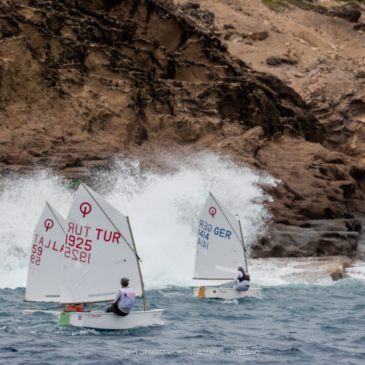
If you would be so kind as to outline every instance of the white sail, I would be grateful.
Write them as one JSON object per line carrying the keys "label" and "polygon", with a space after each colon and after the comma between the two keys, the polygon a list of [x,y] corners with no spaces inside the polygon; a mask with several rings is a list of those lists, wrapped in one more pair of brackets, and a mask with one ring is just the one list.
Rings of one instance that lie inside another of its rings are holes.
{"label": "white sail", "polygon": [[85,303],[107,301],[114,299],[117,291],[120,287],[120,278],[125,277],[130,278],[130,285],[134,290],[137,297],[142,295],[142,286],[135,252],[128,224],[127,218],[88,187],[81,183],[76,194],[71,208],[67,218],[66,241],[63,259],[61,294],[61,303]]}
{"label": "white sail", "polygon": [[194,279],[213,279],[231,280],[235,278],[238,266],[241,264],[245,267],[245,258],[239,223],[235,218],[210,192],[200,216],[198,230]]}
{"label": "white sail", "polygon": [[63,247],[65,239],[64,229],[66,226],[66,220],[53,208],[47,203],[44,208],[36,226],[33,234],[31,251],[28,272],[27,284],[25,296],[25,301],[44,302],[58,302],[60,298],[61,272],[62,265]]}

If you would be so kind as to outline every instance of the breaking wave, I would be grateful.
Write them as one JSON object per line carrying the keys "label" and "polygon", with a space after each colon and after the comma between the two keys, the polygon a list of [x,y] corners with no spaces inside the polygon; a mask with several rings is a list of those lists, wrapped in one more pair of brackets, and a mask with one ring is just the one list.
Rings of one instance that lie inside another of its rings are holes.
{"label": "breaking wave", "polygon": [[[123,159],[116,160],[112,171],[96,173],[89,184],[110,203],[130,218],[139,254],[142,259],[142,270],[147,289],[169,285],[189,286],[199,284],[192,280],[196,239],[196,223],[205,201],[205,193],[210,190],[228,207],[233,214],[238,214],[241,220],[246,245],[250,246],[266,232],[267,223],[272,218],[263,201],[269,199],[261,187],[264,184],[275,185],[274,179],[254,172],[246,167],[239,167],[229,159],[225,159],[215,154],[204,154],[185,159],[165,159],[165,173],[156,173],[151,169],[141,168],[138,161]],[[32,233],[46,200],[60,212],[65,218],[72,203],[74,189],[67,187],[68,181],[61,177],[52,175],[43,170],[26,177],[5,179],[0,194],[0,217],[1,221],[0,234],[0,287],[14,287],[25,286]]]}

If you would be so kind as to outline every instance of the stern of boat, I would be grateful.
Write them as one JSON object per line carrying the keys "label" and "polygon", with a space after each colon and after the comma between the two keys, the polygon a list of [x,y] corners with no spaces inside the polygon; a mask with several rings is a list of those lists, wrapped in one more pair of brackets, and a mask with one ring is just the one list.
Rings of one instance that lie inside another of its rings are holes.
{"label": "stern of boat", "polygon": [[247,291],[242,291],[231,288],[211,287],[200,287],[198,288],[194,288],[194,296],[200,298],[206,298],[208,299],[213,298],[228,299],[226,300],[235,299],[239,299],[245,297],[254,297],[259,298],[261,294],[262,288],[251,288]]}

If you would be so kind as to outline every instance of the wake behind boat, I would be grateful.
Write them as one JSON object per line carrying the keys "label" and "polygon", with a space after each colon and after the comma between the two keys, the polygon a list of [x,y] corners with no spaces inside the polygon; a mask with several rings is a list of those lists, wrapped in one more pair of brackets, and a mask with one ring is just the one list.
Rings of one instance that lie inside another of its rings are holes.
{"label": "wake behind boat", "polygon": [[[236,275],[238,266],[242,265],[243,271],[247,273],[247,261],[246,254],[240,221],[238,221],[210,192],[208,197],[201,213],[199,221],[195,266],[194,279],[201,280],[222,280],[229,281],[234,280]],[[194,296],[201,298],[238,299],[247,296],[251,296],[258,297],[261,292],[261,288],[250,288],[245,291],[232,288],[225,288],[221,286],[202,286],[198,288],[194,288]]]}

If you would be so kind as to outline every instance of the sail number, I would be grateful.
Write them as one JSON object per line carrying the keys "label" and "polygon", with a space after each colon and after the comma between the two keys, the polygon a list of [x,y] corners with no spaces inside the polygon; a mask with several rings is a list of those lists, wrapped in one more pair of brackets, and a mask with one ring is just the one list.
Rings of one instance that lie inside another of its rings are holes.
{"label": "sail number", "polygon": [[200,222],[198,230],[198,240],[197,244],[204,248],[208,249],[209,247],[209,236],[211,233],[222,238],[226,239],[230,239],[232,232],[223,228],[215,227],[213,231],[213,229],[212,225],[202,220],[200,220]]}
{"label": "sail number", "polygon": [[209,247],[209,235],[212,230],[212,225],[207,223],[202,220],[200,220],[200,223],[198,231],[198,240],[197,244],[204,248],[208,249]]}
{"label": "sail number", "polygon": [[91,240],[80,237],[76,237],[73,235],[66,234],[66,245],[64,255],[67,258],[71,258],[72,260],[90,264],[90,256],[91,256],[90,252],[92,248],[91,244],[92,242]]}
{"label": "sail number", "polygon": [[49,238],[48,245],[44,242],[44,237],[34,233],[35,237],[34,242],[32,248],[32,253],[30,257],[30,262],[39,266],[41,262],[41,257],[43,253],[43,248],[51,249],[58,252],[62,252],[64,248],[64,245],[60,249],[60,244],[57,245],[57,241],[54,241],[52,246],[52,240],[50,239]]}

